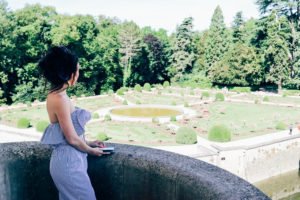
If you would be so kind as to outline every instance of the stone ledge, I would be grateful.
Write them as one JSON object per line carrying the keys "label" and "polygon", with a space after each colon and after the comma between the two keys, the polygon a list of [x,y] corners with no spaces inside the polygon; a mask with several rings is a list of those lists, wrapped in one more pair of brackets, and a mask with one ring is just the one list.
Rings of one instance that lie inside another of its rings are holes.
{"label": "stone ledge", "polygon": [[[107,146],[115,146],[116,154],[99,157],[88,156],[89,167],[88,172],[96,192],[97,198],[110,200],[152,199],[172,200],[219,199],[258,199],[263,200],[269,198],[251,184],[236,176],[226,171],[202,161],[185,156],[151,148],[121,144],[108,143]],[[20,143],[6,143],[0,144],[0,199],[58,199],[57,192],[49,173],[49,160],[52,149],[37,142],[24,142]]]}

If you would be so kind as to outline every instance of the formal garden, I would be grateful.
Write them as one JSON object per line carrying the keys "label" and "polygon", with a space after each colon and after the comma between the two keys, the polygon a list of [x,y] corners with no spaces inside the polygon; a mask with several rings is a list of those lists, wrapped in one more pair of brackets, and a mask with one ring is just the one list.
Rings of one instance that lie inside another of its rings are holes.
{"label": "formal garden", "polygon": [[[240,92],[241,88],[235,88],[232,90],[224,89],[204,89],[156,84],[152,86],[146,84],[146,87],[137,86],[133,88],[121,88],[115,94],[111,91],[104,95],[85,97],[72,96],[72,104],[85,109],[92,113],[92,119],[86,126],[86,137],[89,139],[98,139],[112,142],[148,146],[172,145],[193,144],[197,143],[197,136],[213,141],[220,142],[225,142],[272,133],[287,129],[291,126],[296,127],[300,124],[299,116],[300,112],[300,107],[296,105],[300,97],[294,92],[283,92],[283,94],[277,94],[265,92]],[[41,103],[37,102],[24,104],[19,103],[11,106],[3,105],[0,115],[1,119],[0,123],[10,126],[21,128],[33,128],[42,133],[49,123],[48,116],[46,110],[45,103]],[[178,109],[184,108],[192,110],[194,114],[192,116],[181,113],[180,117],[174,115],[168,116],[168,120],[161,121],[158,117],[148,117],[152,120],[146,121],[114,120],[108,113],[101,113],[104,109],[130,105],[137,105],[141,107],[151,105],[171,106]]]}

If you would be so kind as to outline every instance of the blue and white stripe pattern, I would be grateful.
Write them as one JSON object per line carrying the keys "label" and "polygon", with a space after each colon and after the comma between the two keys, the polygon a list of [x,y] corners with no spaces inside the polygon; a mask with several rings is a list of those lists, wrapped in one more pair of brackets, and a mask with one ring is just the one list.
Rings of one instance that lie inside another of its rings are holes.
{"label": "blue and white stripe pattern", "polygon": [[[50,145],[54,147],[51,157],[50,164],[50,173],[55,184],[59,192],[59,200],[94,200],[96,199],[94,191],[87,173],[87,153],[82,152],[67,143],[59,123],[51,123],[45,130],[41,139],[41,143]],[[74,128],[79,137],[84,141],[85,124],[91,119],[91,114],[87,111],[78,107],[75,107],[75,111],[71,114],[71,118],[73,123]]]}

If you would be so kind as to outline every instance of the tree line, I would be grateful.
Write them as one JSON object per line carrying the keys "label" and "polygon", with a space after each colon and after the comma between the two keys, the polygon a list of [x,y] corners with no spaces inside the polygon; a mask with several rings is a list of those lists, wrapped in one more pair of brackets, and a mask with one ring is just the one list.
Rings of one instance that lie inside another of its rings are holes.
{"label": "tree line", "polygon": [[43,90],[45,82],[40,77],[36,67],[39,60],[52,46],[59,45],[67,46],[79,57],[80,69],[80,77],[76,86],[67,90],[70,95],[96,95],[123,87],[131,87],[137,84],[160,84],[166,81],[176,82],[185,85],[192,85],[198,87],[210,87],[214,85],[229,86],[251,86],[276,85],[280,90],[282,87],[300,89],[300,22],[299,18],[300,6],[300,0],[257,0],[256,3],[262,15],[260,19],[252,19],[245,20],[241,11],[237,13],[230,27],[226,27],[222,11],[219,5],[214,11],[209,29],[202,31],[193,31],[193,17],[185,18],[177,27],[175,33],[168,35],[166,30],[162,29],[155,30],[150,27],[141,28],[133,22],[121,21],[119,19],[102,16],[95,17],[90,15],[72,15],[58,14],[53,7],[34,5],[28,5],[22,9],[11,11],[4,0],[0,0],[0,103],[7,103],[22,102],[38,100],[45,100],[46,94]]}

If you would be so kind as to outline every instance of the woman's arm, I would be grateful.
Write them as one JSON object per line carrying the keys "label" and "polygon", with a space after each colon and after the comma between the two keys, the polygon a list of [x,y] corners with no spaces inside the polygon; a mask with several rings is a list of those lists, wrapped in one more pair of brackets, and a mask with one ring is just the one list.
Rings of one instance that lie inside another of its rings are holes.
{"label": "woman's arm", "polygon": [[74,128],[70,112],[70,106],[68,100],[61,96],[59,96],[55,99],[54,106],[54,112],[55,112],[62,130],[66,139],[69,144],[73,146],[79,150],[83,152],[86,152],[93,155],[101,156],[103,151],[99,148],[93,148],[87,145],[77,134]]}

